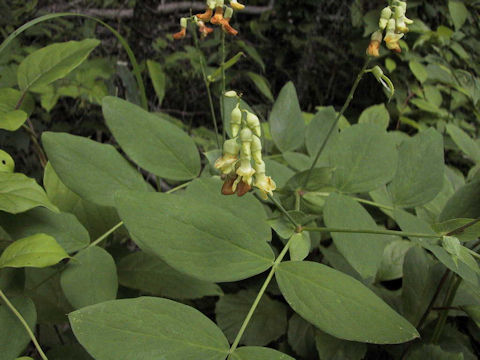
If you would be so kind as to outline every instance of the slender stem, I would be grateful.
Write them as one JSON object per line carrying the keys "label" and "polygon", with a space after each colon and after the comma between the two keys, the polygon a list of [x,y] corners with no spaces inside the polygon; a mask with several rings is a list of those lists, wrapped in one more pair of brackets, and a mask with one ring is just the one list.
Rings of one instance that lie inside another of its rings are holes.
{"label": "slender stem", "polygon": [[301,201],[301,197],[299,192],[297,191],[295,191],[295,209],[296,211],[300,211]]}
{"label": "slender stem", "polygon": [[[377,207],[378,208],[393,211],[394,209],[393,207],[386,205],[378,203],[372,201],[357,197],[352,196],[348,196],[354,200],[358,201],[358,202]],[[316,192],[317,195],[327,197],[332,193],[329,192]]]}
{"label": "slender stem", "polygon": [[354,83],[341,110],[338,114],[334,122],[330,128],[317,153],[313,162],[305,179],[303,186],[305,188],[310,180],[311,174],[316,165],[318,161],[320,156],[327,144],[329,139],[333,133],[333,132],[339,121],[344,114],[353,99],[356,90],[361,80],[367,69],[370,60],[369,56],[365,62]]}
{"label": "slender stem", "polygon": [[275,261],[266,279],[259,292],[242,324],[242,325],[229,351],[229,354],[232,354],[238,346],[241,339],[261,299],[274,275],[278,266],[281,262],[285,256],[289,249],[291,242],[291,238],[284,247],[279,255]]}
{"label": "slender stem", "polygon": [[29,126],[28,126],[24,124],[21,127],[27,131],[34,146],[35,152],[36,152],[42,167],[45,168],[45,167],[47,163],[47,159],[45,154],[41,146],[38,141],[37,136],[30,121],[28,119],[29,123]]}
{"label": "slender stem", "polygon": [[272,196],[269,195],[270,200],[276,205],[276,206],[287,218],[295,227],[296,229],[300,226],[293,218],[288,212],[281,204],[281,203]]}
{"label": "slender stem", "polygon": [[224,98],[226,90],[226,85],[225,64],[226,57],[225,46],[225,33],[222,29],[221,32],[221,60],[222,80],[222,84],[221,105],[221,109],[222,125],[223,123],[222,129],[222,133],[223,141],[227,140],[226,139],[226,129],[224,111]]}
{"label": "slender stem", "polygon": [[89,247],[92,247],[97,245],[102,241],[105,239],[119,228],[125,224],[123,223],[125,222],[121,221],[119,223],[114,226],[109,230],[89,245]]}
{"label": "slender stem", "polygon": [[206,65],[203,53],[200,48],[197,34],[194,29],[193,35],[195,46],[199,54],[201,70],[203,79],[207,92],[211,114],[213,122],[215,134],[216,138],[217,146],[220,150],[220,143],[218,133],[218,128],[213,101],[212,95],[211,93],[210,84],[207,77],[206,70]]}
{"label": "slender stem", "polygon": [[441,313],[438,321],[435,327],[434,332],[432,338],[432,343],[436,344],[440,339],[448,317],[449,310],[454,299],[456,295],[458,289],[463,279],[455,275],[451,281],[451,286],[449,287],[447,295],[443,304],[441,308],[446,308]]}
{"label": "slender stem", "polygon": [[21,322],[28,334],[35,346],[39,354],[43,360],[48,360],[47,356],[46,356],[36,338],[34,334],[26,321],[20,313],[13,305],[8,299],[1,289],[0,292],[0,296],[8,307],[9,307],[12,312],[18,319]]}
{"label": "slender stem", "polygon": [[325,227],[304,227],[301,229],[305,231],[324,232],[351,233],[374,234],[387,235],[391,235],[407,237],[432,238],[438,239],[443,236],[429,234],[415,233],[406,232],[393,230],[376,230],[354,229],[333,228]]}
{"label": "slender stem", "polygon": [[188,182],[182,184],[169,190],[164,193],[169,194],[170,194],[178,190],[180,190],[187,187],[192,181],[188,181]]}

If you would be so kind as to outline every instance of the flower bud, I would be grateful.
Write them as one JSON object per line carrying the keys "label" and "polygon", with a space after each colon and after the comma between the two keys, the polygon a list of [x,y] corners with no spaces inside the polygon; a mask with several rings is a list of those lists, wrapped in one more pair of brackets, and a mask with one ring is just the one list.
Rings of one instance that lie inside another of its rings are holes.
{"label": "flower bud", "polygon": [[240,150],[240,146],[237,141],[237,138],[233,138],[225,141],[223,147],[223,154],[234,155],[234,156],[238,155],[238,154]]}
{"label": "flower bud", "polygon": [[236,92],[236,91],[231,90],[231,91],[224,92],[226,93],[224,95],[229,98],[237,98],[238,96]]}
{"label": "flower bud", "polygon": [[239,103],[233,110],[232,110],[230,123],[231,125],[232,132],[232,136],[236,137],[237,136],[241,126],[242,114],[242,113],[239,107]]}
{"label": "flower bud", "polygon": [[238,11],[243,10],[245,7],[246,6],[237,2],[239,1],[235,0],[230,0],[230,6],[234,9]]}
{"label": "flower bud", "polygon": [[254,161],[256,164],[261,163],[263,162],[262,157],[262,146],[260,138],[254,135],[253,138],[253,140],[251,144],[251,150]]}
{"label": "flower bud", "polygon": [[266,171],[265,161],[261,161],[259,162],[254,164],[254,169],[255,169],[257,174],[263,173],[264,175]]}
{"label": "flower bud", "polygon": [[230,20],[232,18],[233,14],[233,9],[230,7],[226,7],[224,15],[225,20]]}
{"label": "flower bud", "polygon": [[392,12],[391,8],[388,6],[381,11],[381,15],[380,18],[388,21],[391,18]]}
{"label": "flower bud", "polygon": [[237,138],[233,138],[235,139],[230,139],[224,142],[223,147],[223,156],[216,160],[214,166],[218,169],[224,174],[230,174],[234,172],[236,164],[238,160],[238,154],[240,150],[240,146],[237,142]]}
{"label": "flower bud", "polygon": [[249,128],[245,128],[241,130],[240,135],[240,139],[242,143],[251,143],[253,139],[253,135],[251,130]]}
{"label": "flower bud", "polygon": [[255,114],[252,113],[247,111],[247,117],[246,119],[247,125],[254,133],[256,135],[260,137],[261,135],[261,131],[260,122],[258,118]]}
{"label": "flower bud", "polygon": [[368,56],[378,57],[380,56],[379,51],[380,46],[382,39],[382,33],[381,31],[377,31],[372,34],[370,43],[368,47],[366,52]]}

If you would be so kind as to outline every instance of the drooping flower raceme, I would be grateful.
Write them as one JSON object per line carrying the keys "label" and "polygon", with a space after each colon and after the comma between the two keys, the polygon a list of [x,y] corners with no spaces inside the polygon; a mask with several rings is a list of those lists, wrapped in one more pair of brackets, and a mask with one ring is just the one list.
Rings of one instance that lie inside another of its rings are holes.
{"label": "drooping flower raceme", "polygon": [[223,155],[215,163],[215,167],[221,171],[225,179],[221,192],[225,195],[231,195],[235,193],[239,196],[242,196],[252,189],[252,185],[260,189],[264,198],[267,198],[267,194],[272,195],[277,186],[272,178],[266,175],[266,168],[262,157],[261,130],[260,122],[257,116],[249,111],[240,107],[240,99],[234,91],[229,91],[225,95],[229,97],[236,98],[238,101],[231,114],[231,126],[233,138],[225,141],[223,148]]}
{"label": "drooping flower raceme", "polygon": [[[399,41],[409,30],[408,25],[414,22],[406,17],[407,5],[406,1],[394,0],[391,5],[386,7],[382,10],[379,22],[379,28],[371,36],[371,40],[366,52],[368,56],[378,57],[381,41],[384,40],[387,48],[396,52],[401,52]],[[385,30],[385,37],[383,37],[383,33]]]}
{"label": "drooping flower raceme", "polygon": [[245,6],[236,0],[230,0],[230,7],[225,5],[225,0],[206,0],[206,8],[205,12],[197,14],[190,18],[182,18],[180,22],[181,30],[172,36],[175,39],[180,39],[186,37],[187,24],[188,20],[193,21],[197,26],[202,39],[214,31],[213,29],[205,24],[210,23],[219,26],[224,32],[234,36],[239,32],[230,25],[230,21],[235,11],[239,11],[245,8]]}

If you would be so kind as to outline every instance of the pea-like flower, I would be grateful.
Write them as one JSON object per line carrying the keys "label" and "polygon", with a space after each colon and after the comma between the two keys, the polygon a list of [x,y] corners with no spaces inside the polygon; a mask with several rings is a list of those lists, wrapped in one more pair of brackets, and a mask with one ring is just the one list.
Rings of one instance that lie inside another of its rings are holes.
{"label": "pea-like flower", "polygon": [[375,57],[379,57],[380,56],[379,51],[381,43],[383,36],[382,37],[382,32],[378,31],[377,31],[372,34],[370,43],[368,48],[367,49],[367,55]]}
{"label": "pea-like flower", "polygon": [[238,154],[240,150],[240,146],[237,142],[237,138],[236,138],[225,141],[223,147],[223,156],[216,160],[214,166],[218,169],[224,174],[230,174],[234,172],[236,164],[238,160]]}
{"label": "pea-like flower", "polygon": [[180,22],[181,28],[181,30],[173,35],[173,38],[176,40],[184,38],[186,35],[187,23],[187,19],[185,18],[181,18]]}
{"label": "pea-like flower", "polygon": [[237,106],[232,110],[230,123],[231,125],[232,134],[235,138],[237,136],[241,126],[242,116],[242,112],[240,108],[238,103]]}
{"label": "pea-like flower", "polygon": [[260,163],[256,163],[255,167],[257,172],[255,178],[254,186],[260,189],[263,198],[266,199],[268,198],[268,195],[272,196],[275,189],[276,191],[276,184],[270,176],[266,176],[265,164],[263,161]]}

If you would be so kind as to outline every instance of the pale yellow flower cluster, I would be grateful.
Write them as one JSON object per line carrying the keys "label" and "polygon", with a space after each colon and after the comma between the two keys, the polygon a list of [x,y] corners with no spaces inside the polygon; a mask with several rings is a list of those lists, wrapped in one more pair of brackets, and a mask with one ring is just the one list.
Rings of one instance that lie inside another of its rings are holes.
{"label": "pale yellow flower cluster", "polygon": [[225,177],[225,181],[221,191],[225,195],[231,195],[235,193],[239,196],[242,196],[252,189],[252,185],[260,189],[264,198],[267,198],[267,194],[272,195],[276,187],[274,180],[270,177],[266,175],[266,167],[262,157],[261,128],[259,119],[256,115],[245,109],[240,109],[240,99],[235,92],[229,91],[225,95],[239,100],[231,115],[231,126],[233,138],[225,141],[223,147],[223,156],[216,160],[215,164],[215,168],[219,169]]}

